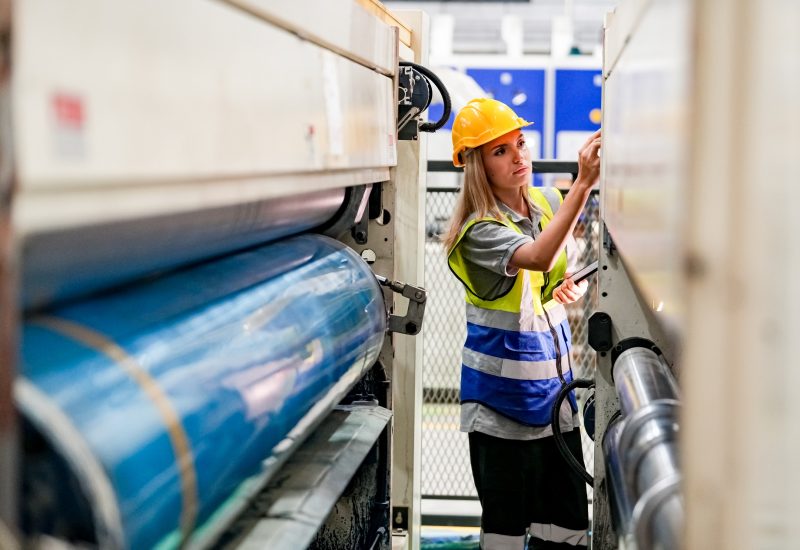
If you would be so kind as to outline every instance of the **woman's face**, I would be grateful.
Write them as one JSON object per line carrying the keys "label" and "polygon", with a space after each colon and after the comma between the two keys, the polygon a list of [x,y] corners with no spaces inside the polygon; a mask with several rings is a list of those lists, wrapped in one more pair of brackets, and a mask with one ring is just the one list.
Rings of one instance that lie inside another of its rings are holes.
{"label": "woman's face", "polygon": [[531,169],[530,154],[521,130],[517,129],[501,136],[481,146],[480,150],[487,177],[493,188],[502,189],[514,189],[529,184]]}

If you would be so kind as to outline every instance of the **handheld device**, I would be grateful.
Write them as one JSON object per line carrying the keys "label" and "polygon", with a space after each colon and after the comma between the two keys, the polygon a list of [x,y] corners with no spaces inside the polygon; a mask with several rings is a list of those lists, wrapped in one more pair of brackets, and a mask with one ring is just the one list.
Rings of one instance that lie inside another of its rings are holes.
{"label": "handheld device", "polygon": [[576,283],[580,282],[596,272],[598,268],[598,262],[599,261],[595,260],[572,274],[570,278]]}
{"label": "handheld device", "polygon": [[[584,280],[596,272],[598,268],[598,261],[596,260],[583,267],[572,274],[570,278],[576,283]],[[552,291],[546,295],[543,294],[542,299],[543,303],[552,299]],[[563,283],[563,278],[552,288],[554,289]]]}
{"label": "handheld device", "polygon": [[597,271],[597,259],[591,263],[584,266],[570,276],[573,282],[578,283],[585,279],[590,275]]}

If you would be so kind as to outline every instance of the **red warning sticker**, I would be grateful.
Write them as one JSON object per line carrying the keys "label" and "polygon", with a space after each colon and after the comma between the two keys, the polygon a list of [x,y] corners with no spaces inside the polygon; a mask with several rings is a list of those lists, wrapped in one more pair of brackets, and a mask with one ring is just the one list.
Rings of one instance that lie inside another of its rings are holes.
{"label": "red warning sticker", "polygon": [[83,127],[84,121],[84,108],[82,99],[77,96],[60,93],[54,95],[52,100],[55,113],[55,117],[57,125],[66,128],[79,129]]}
{"label": "red warning sticker", "polygon": [[74,93],[56,92],[51,95],[51,106],[53,125],[54,153],[58,158],[75,160],[76,159],[84,159],[86,155],[86,143],[85,131],[87,114],[84,98]]}

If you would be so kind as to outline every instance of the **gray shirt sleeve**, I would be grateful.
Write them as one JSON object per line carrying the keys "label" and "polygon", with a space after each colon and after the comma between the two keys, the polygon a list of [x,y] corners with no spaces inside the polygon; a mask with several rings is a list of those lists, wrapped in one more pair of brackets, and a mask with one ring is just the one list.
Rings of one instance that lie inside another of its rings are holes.
{"label": "gray shirt sleeve", "polygon": [[470,272],[475,294],[485,299],[492,299],[508,292],[513,285],[518,269],[509,266],[508,264],[515,251],[522,245],[533,240],[531,236],[520,234],[501,224],[490,222],[478,222],[472,226],[463,238],[460,244],[462,255]]}

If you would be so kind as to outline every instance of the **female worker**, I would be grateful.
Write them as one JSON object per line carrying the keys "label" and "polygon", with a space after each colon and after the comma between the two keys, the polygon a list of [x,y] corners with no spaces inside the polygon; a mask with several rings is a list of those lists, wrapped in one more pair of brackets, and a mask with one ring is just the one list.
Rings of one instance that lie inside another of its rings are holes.
{"label": "female worker", "polygon": [[[473,99],[457,114],[452,131],[454,165],[464,167],[464,181],[445,241],[450,269],[466,288],[467,337],[463,350],[461,384],[461,430],[468,433],[472,471],[482,508],[481,545],[484,549],[524,549],[529,534],[528,549],[574,548],[587,545],[588,509],[585,482],[574,473],[559,453],[550,428],[552,406],[562,385],[572,380],[569,355],[570,335],[564,304],[576,301],[585,293],[587,282],[576,284],[568,277],[565,247],[599,172],[600,130],[593,134],[580,150],[578,175],[564,201],[557,190],[531,187],[531,160],[521,128],[530,125],[504,104],[492,99]],[[582,461],[576,403],[572,394],[559,411],[563,436],[574,455]]]}

